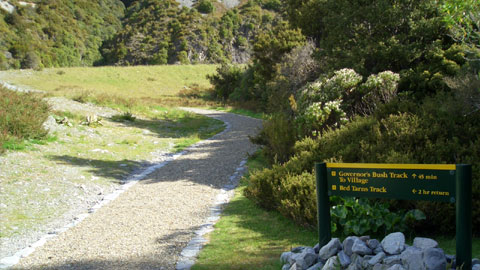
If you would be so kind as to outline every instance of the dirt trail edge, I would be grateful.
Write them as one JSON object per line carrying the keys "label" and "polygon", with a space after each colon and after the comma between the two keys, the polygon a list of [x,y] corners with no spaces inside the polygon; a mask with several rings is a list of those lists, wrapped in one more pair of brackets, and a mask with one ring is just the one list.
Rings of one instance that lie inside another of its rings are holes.
{"label": "dirt trail edge", "polygon": [[246,156],[256,151],[256,146],[250,143],[248,136],[255,135],[261,125],[261,120],[227,113],[190,108],[186,110],[223,120],[228,126],[225,131],[186,150],[184,154],[169,162],[161,168],[148,175],[112,201],[84,219],[81,223],[59,235],[38,248],[29,256],[20,260],[12,269],[155,269],[174,270],[180,254],[194,236],[195,232],[202,228],[211,213],[211,206],[215,204],[216,197],[229,182],[230,177],[236,173],[238,166]]}

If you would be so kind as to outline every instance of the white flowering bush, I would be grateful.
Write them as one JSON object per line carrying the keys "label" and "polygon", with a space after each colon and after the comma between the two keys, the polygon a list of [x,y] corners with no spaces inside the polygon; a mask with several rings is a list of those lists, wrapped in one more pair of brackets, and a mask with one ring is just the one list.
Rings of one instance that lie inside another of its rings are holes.
{"label": "white flowering bush", "polygon": [[298,97],[296,121],[300,130],[300,134],[305,136],[320,133],[330,128],[336,128],[347,122],[347,116],[345,111],[342,107],[343,97],[356,90],[362,81],[362,76],[358,74],[352,69],[344,69],[334,72],[333,76],[329,78],[325,78],[321,77],[314,82],[306,85],[300,92]]}
{"label": "white flowering bush", "polygon": [[374,112],[379,105],[387,103],[394,99],[397,95],[398,83],[400,79],[400,75],[390,71],[385,71],[380,73],[369,76],[366,82],[361,85],[361,90],[363,94],[362,100],[357,109],[361,114],[368,115]]}

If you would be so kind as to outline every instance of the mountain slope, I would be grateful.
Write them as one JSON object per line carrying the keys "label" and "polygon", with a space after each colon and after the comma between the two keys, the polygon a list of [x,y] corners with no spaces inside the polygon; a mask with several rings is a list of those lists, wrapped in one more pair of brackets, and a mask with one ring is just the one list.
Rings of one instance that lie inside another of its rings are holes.
{"label": "mountain slope", "polygon": [[91,1],[85,0],[67,1],[59,0],[37,1],[30,3],[13,0],[2,1],[2,6],[11,8],[0,8],[0,69],[17,68],[37,68],[57,66],[89,66],[101,59],[99,48],[104,40],[118,31],[121,27],[121,18],[123,17],[125,8],[122,2],[118,0],[107,0]]}
{"label": "mountain slope", "polygon": [[239,63],[244,63],[249,60],[251,52],[251,44],[259,32],[269,29],[275,22],[276,12],[264,9],[259,3],[250,2],[237,8],[230,9],[220,16],[213,14],[202,14],[195,8],[191,9],[184,7],[174,0],[141,0],[133,3],[127,10],[124,22],[124,28],[116,34],[114,38],[108,41],[102,49],[106,64],[131,65],[148,64],[201,63],[216,63],[224,61]]}

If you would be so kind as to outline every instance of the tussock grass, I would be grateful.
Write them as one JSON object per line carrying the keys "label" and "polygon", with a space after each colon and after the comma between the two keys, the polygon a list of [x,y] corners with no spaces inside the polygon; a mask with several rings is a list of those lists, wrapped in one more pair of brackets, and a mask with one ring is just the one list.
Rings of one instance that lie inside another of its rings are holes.
{"label": "tussock grass", "polygon": [[46,138],[47,132],[43,129],[42,125],[49,113],[49,108],[48,104],[35,94],[29,93],[19,93],[0,87],[0,153],[5,151],[5,149],[20,150],[25,149],[26,145],[23,141],[26,139],[33,140],[32,142],[34,143],[38,142],[38,139]]}

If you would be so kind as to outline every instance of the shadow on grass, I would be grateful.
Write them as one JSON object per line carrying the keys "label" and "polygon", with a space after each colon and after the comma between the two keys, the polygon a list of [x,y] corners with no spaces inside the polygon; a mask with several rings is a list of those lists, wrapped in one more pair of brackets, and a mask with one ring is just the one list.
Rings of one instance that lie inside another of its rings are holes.
{"label": "shadow on grass", "polygon": [[[141,181],[147,184],[153,184],[159,182],[164,182],[187,181],[199,184],[220,188],[224,186],[228,180],[229,176],[234,174],[237,167],[243,158],[251,150],[246,149],[244,153],[233,152],[230,146],[233,142],[240,140],[246,144],[248,143],[248,137],[244,134],[238,134],[234,130],[228,138],[207,140],[193,148],[188,149],[188,153],[179,158],[170,161],[163,166],[159,172],[155,172],[148,175]],[[127,179],[132,173],[140,173],[147,168],[159,164],[145,161],[122,160],[110,161],[84,158],[66,155],[54,155],[49,157],[52,160],[59,163],[73,165],[79,167],[86,167],[87,171],[97,176],[109,179],[117,183],[121,183]]]}
{"label": "shadow on grass", "polygon": [[143,162],[128,160],[113,161],[109,161],[94,159],[81,158],[72,156],[64,155],[53,155],[48,158],[61,164],[65,164],[74,165],[78,167],[86,167],[89,169],[87,171],[97,176],[106,178],[111,180],[117,183],[122,183],[134,170],[148,166],[150,164],[147,162]]}
{"label": "shadow on grass", "polygon": [[[213,119],[206,118],[199,116],[186,114],[186,116],[175,119],[176,118],[168,119],[136,119],[132,121],[124,120],[118,120],[119,117],[112,117],[110,120],[121,124],[128,127],[133,127],[148,130],[153,134],[154,134],[158,137],[165,138],[176,138],[189,137],[197,135],[201,139],[205,139],[210,137],[219,132],[223,129],[223,123],[219,121],[216,124]],[[220,114],[212,114],[211,117],[220,117]]]}

